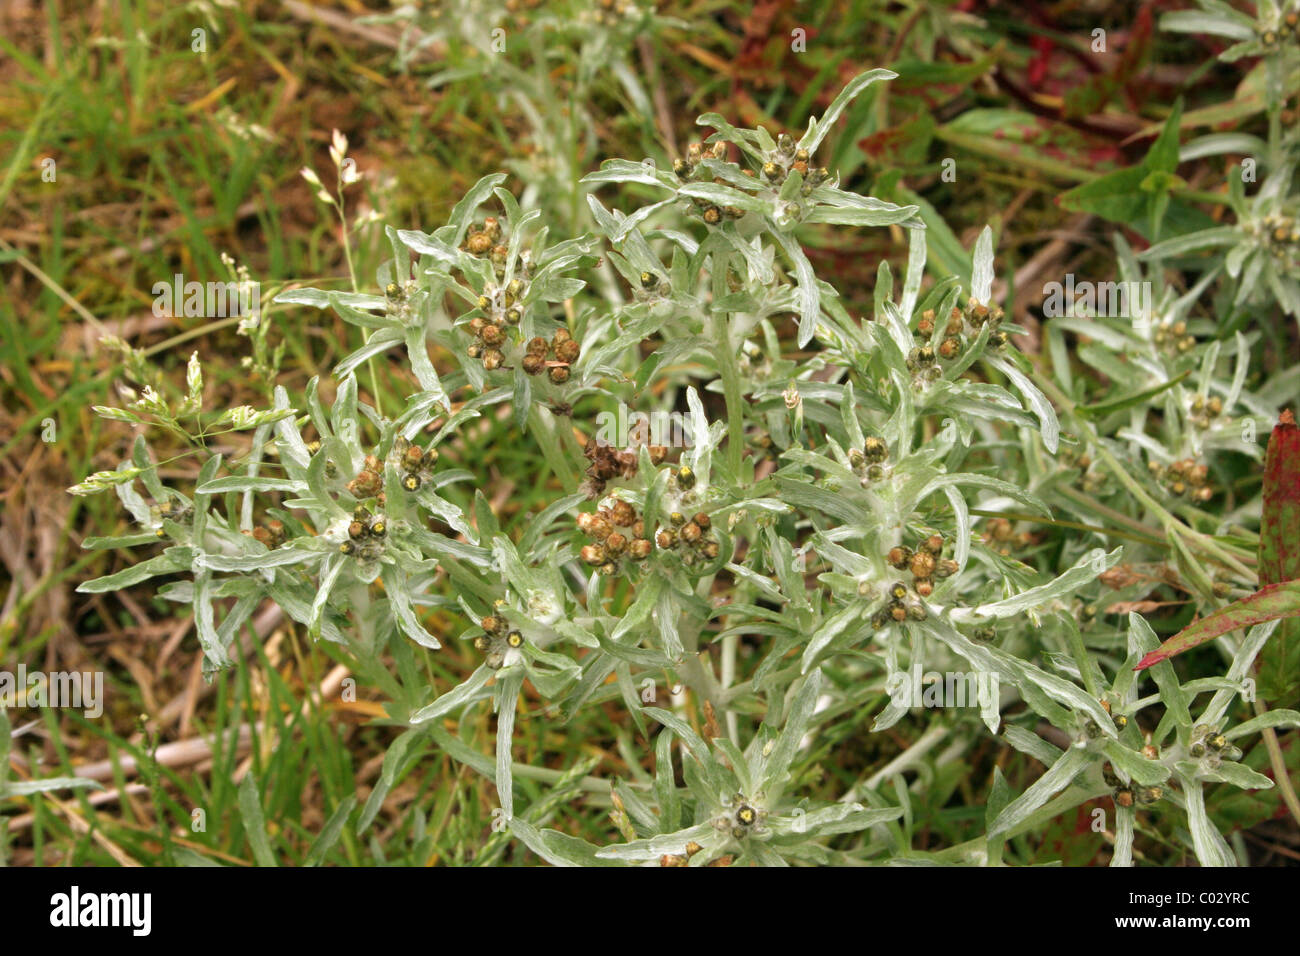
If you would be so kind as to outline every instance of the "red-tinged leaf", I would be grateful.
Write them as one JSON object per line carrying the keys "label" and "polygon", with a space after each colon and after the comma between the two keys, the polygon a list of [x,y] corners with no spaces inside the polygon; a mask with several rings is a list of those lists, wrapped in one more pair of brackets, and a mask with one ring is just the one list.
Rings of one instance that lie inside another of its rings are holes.
{"label": "red-tinged leaf", "polygon": [[[1263,499],[1259,556],[1259,579],[1261,586],[1300,578],[1300,430],[1288,409],[1283,412],[1271,435],[1266,456],[1263,484]],[[1300,702],[1300,619],[1284,620],[1261,653],[1256,663],[1260,697],[1279,706],[1290,707]]]}
{"label": "red-tinged leaf", "polygon": [[1300,615],[1300,579],[1265,586],[1255,593],[1214,612],[1188,626],[1144,657],[1134,670],[1142,670],[1225,633],[1273,620]]}
{"label": "red-tinged leaf", "polygon": [[1296,426],[1291,411],[1283,412],[1272,433],[1267,450],[1263,483],[1263,508],[1259,554],[1259,584],[1266,585],[1300,578],[1300,426]]}

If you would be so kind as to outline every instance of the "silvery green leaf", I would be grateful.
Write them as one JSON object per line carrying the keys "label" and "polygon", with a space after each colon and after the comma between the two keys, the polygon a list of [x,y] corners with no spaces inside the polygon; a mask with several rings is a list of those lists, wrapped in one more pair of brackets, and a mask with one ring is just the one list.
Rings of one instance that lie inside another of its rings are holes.
{"label": "silvery green leaf", "polygon": [[206,661],[212,670],[225,668],[233,663],[228,656],[216,629],[211,594],[211,572],[204,570],[194,576],[193,605],[196,635],[203,650]]}
{"label": "silvery green leaf", "polygon": [[1264,155],[1268,145],[1259,137],[1245,133],[1231,132],[1210,134],[1198,137],[1181,146],[1178,161],[1184,163],[1210,156],[1231,153],[1255,156]]}
{"label": "silvery green leaf", "polygon": [[97,550],[135,547],[140,545],[157,543],[158,539],[154,532],[142,532],[140,533],[116,536],[94,537],[88,537],[82,540],[82,547],[86,549]]}
{"label": "silvery green leaf", "polygon": [[944,489],[946,495],[953,510],[956,526],[954,538],[953,560],[957,563],[959,569],[964,569],[969,558],[971,531],[971,523],[969,509],[964,498],[956,487],[950,486]]}
{"label": "silvery green leaf", "polygon": [[[975,666],[978,673],[991,674],[1016,686],[1034,709],[1060,726],[1074,724],[1068,712],[1060,711],[1058,704],[1079,713],[1088,714],[1107,737],[1117,737],[1117,730],[1100,704],[1075,685],[998,648],[974,643],[944,621],[933,617],[913,625],[934,636]],[[992,730],[996,729],[997,715],[985,713],[993,708],[981,708],[981,713]]]}
{"label": "silvery green leaf", "polygon": [[[1189,709],[1189,703],[1170,661],[1166,660],[1148,669],[1160,692],[1162,701],[1180,727],[1189,729],[1192,724]],[[1159,646],[1160,641],[1144,618],[1136,612],[1129,612],[1128,644],[1130,653],[1139,652],[1145,655]]]}
{"label": "silvery green leaf", "polygon": [[613,642],[622,642],[628,636],[644,625],[649,619],[657,601],[659,592],[665,585],[663,577],[656,575],[644,579],[638,586],[635,598],[611,633],[609,638]]}
{"label": "silvery green leaf", "polygon": [[643,163],[620,159],[611,159],[603,162],[599,170],[589,173],[580,180],[582,184],[611,182],[616,183],[637,183],[653,186],[673,188],[675,176],[649,167]]}
{"label": "silvery green leaf", "polygon": [[1050,510],[1044,502],[1036,496],[1011,483],[991,476],[969,473],[960,473],[937,477],[927,483],[914,497],[914,503],[918,504],[934,492],[948,486],[970,486],[986,489],[1015,499],[1038,511],[1045,516],[1050,516]]}
{"label": "silvery green leaf", "polygon": [[182,564],[166,553],[128,567],[119,572],[82,583],[76,589],[78,593],[101,593],[133,586],[157,575],[189,570],[188,564]]}
{"label": "silvery green leaf", "polygon": [[328,291],[313,288],[302,288],[283,291],[273,299],[275,304],[295,304],[312,306],[318,308],[326,308],[330,303]]}
{"label": "silvery green leaf", "polygon": [[1054,410],[1048,400],[1032,381],[1015,367],[1011,361],[1001,356],[990,356],[988,362],[1008,377],[1022,394],[1026,402],[1039,420],[1042,438],[1045,446],[1050,453],[1056,454],[1059,442],[1060,425]]}
{"label": "silvery green leaf", "polygon": [[386,567],[381,573],[392,612],[403,633],[412,640],[424,647],[436,650],[442,646],[437,638],[426,630],[416,616],[407,584],[400,572]]}
{"label": "silvery green leaf", "polygon": [[1219,832],[1210,821],[1205,809],[1203,791],[1200,782],[1184,774],[1180,774],[1181,788],[1185,796],[1189,828],[1193,839],[1193,847],[1198,860],[1202,866],[1228,867],[1237,865],[1237,861]]}
{"label": "silvery green leaf", "polygon": [[1118,562],[1122,554],[1122,548],[1117,548],[1108,554],[1098,550],[1081,558],[1069,569],[1050,582],[1027,590],[1000,601],[979,605],[973,608],[960,608],[952,610],[951,619],[958,622],[973,622],[995,618],[1011,617],[1071,593],[1091,581]]}
{"label": "silvery green leaf", "polygon": [[1300,712],[1284,709],[1270,711],[1242,723],[1224,732],[1227,739],[1232,740],[1259,732],[1266,728],[1282,728],[1293,729],[1300,728]]}
{"label": "silvery green leaf", "polygon": [[460,684],[411,715],[408,722],[412,725],[425,723],[452,711],[465,703],[478,699],[479,692],[496,673],[485,665],[481,665]]}
{"label": "silvery green leaf", "polygon": [[1163,783],[1171,774],[1170,768],[1155,760],[1148,759],[1133,751],[1117,740],[1107,740],[1103,745],[1103,750],[1114,766],[1125,773],[1132,780],[1143,786],[1152,786]]}
{"label": "silvery green leaf", "polygon": [[798,334],[798,346],[804,349],[813,339],[820,314],[820,290],[813,268],[798,242],[791,236],[774,229],[770,235],[781,248],[795,271],[797,307],[800,316]]}
{"label": "silvery green leaf", "polygon": [[381,329],[374,333],[366,343],[339,362],[334,369],[335,377],[346,378],[357,368],[371,358],[378,355],[404,341],[406,331],[399,327]]}
{"label": "silvery green leaf", "polygon": [[447,223],[454,231],[452,245],[458,245],[468,230],[476,210],[493,195],[494,190],[503,184],[507,178],[505,173],[493,173],[483,177],[465,193],[462,199],[455,205]]}
{"label": "silvery green leaf", "polygon": [[874,69],[858,75],[845,86],[835,98],[820,119],[810,119],[808,130],[798,143],[798,148],[807,149],[810,154],[814,152],[824,139],[830,129],[854,99],[868,86],[878,80],[890,80],[897,78],[897,74],[887,69]]}
{"label": "silvery green leaf", "polygon": [[303,860],[303,866],[319,866],[341,836],[345,824],[356,804],[356,794],[349,794],[339,805],[326,822],[320,833],[309,848]]}
{"label": "silvery green leaf", "polygon": [[739,863],[744,864],[746,856],[752,859],[753,863],[763,867],[787,867],[791,864],[783,857],[768,845],[757,841],[750,841],[745,847]]}
{"label": "silvery green leaf", "polygon": [[[984,820],[986,832],[990,829],[994,821],[1011,800],[1011,792],[1000,767],[994,766],[993,777],[985,807]],[[1005,838],[988,836],[985,842],[986,866],[1001,866]],[[1049,766],[1056,759],[1054,755],[1050,760],[1043,762]]]}
{"label": "silvery green leaf", "polygon": [[675,594],[670,588],[665,587],[661,589],[657,599],[654,614],[660,637],[660,645],[665,655],[672,661],[682,660],[686,653],[680,637],[678,624],[682,616],[682,609],[676,599]]}
{"label": "silvery green leaf", "polygon": [[984,304],[990,304],[994,277],[994,258],[992,229],[986,225],[979,235],[973,252],[972,265],[973,269],[970,290],[971,297]]}
{"label": "silvery green leaf", "polygon": [[916,308],[916,304],[924,276],[927,253],[926,240],[926,228],[909,230],[908,239],[908,260],[905,273],[902,297],[899,308],[901,314],[910,325],[911,318]]}
{"label": "silvery green leaf", "polygon": [[150,454],[147,443],[143,435],[137,435],[132,447],[132,463],[138,471],[139,477],[149,494],[159,501],[163,500],[166,493],[158,477],[156,466]]}
{"label": "silvery green leaf", "polygon": [[888,203],[882,203],[876,208],[866,206],[819,204],[803,217],[803,222],[870,227],[878,227],[902,223],[914,217],[918,210],[918,206],[898,206]]}
{"label": "silvery green leaf", "polygon": [[510,829],[528,848],[552,866],[569,867],[586,867],[593,866],[608,867],[621,865],[616,861],[600,855],[599,848],[580,839],[553,829],[539,829],[521,818],[517,817],[510,821]]}
{"label": "silvery green leaf", "polygon": [[499,673],[496,688],[497,718],[496,758],[495,782],[501,806],[505,811],[508,820],[514,819],[513,792],[512,739],[519,694],[525,677],[524,668],[514,667]]}
{"label": "silvery green leaf", "polygon": [[1162,14],[1159,24],[1161,30],[1172,32],[1207,34],[1222,36],[1239,41],[1254,40],[1255,31],[1248,18],[1196,10],[1180,10]]}
{"label": "silvery green leaf", "polygon": [[210,553],[202,553],[198,559],[199,566],[215,571],[236,572],[245,572],[297,564],[317,559],[320,555],[303,549],[287,546],[270,551],[264,549],[261,553],[232,556]]}
{"label": "silvery green leaf", "polygon": [[713,183],[692,182],[677,189],[678,196],[702,200],[721,206],[733,206],[751,212],[766,213],[770,211],[770,204],[769,200],[749,194],[733,188]]}
{"label": "silvery green leaf", "polygon": [[411,729],[399,735],[389,744],[384,756],[381,772],[363,808],[356,826],[356,834],[363,834],[374,820],[395,783],[410,746],[417,740],[422,731]]}
{"label": "silvery green leaf", "polygon": [[446,266],[453,267],[460,263],[460,255],[454,245],[450,245],[434,237],[415,230],[398,230],[397,234],[401,242],[409,248]]}
{"label": "silvery green leaf", "polygon": [[1151,260],[1183,255],[1191,252],[1218,247],[1235,245],[1241,240],[1241,235],[1234,227],[1224,226],[1202,230],[1160,241],[1137,255],[1140,260]]}
{"label": "silvery green leaf", "polygon": [[260,492],[279,491],[289,493],[302,494],[308,490],[305,482],[287,479],[266,477],[228,476],[204,483],[196,488],[196,494],[213,495],[228,492],[243,492],[247,491]]}
{"label": "silvery green leaf", "polygon": [[870,809],[858,803],[839,803],[806,813],[802,816],[783,816],[768,820],[768,824],[778,839],[782,836],[794,836],[803,839],[860,831],[901,818],[904,812],[903,807],[889,807],[877,809]]}
{"label": "silvery green leaf", "polygon": [[257,865],[264,867],[274,867],[278,865],[271,847],[266,827],[265,819],[254,776],[250,771],[241,781],[238,788],[238,804],[247,838]]}
{"label": "silvery green leaf", "polygon": [[424,328],[417,326],[405,329],[405,343],[412,370],[415,374],[422,390],[444,408],[450,410],[451,403],[444,389],[437,373],[429,358]]}
{"label": "silvery green leaf", "polygon": [[1066,788],[1093,760],[1087,752],[1079,749],[1071,749],[1063,754],[1025,793],[1008,804],[989,828],[989,837],[1008,832],[1029,817],[1055,795]]}
{"label": "silvery green leaf", "polygon": [[0,782],[0,797],[11,796],[26,796],[63,789],[104,789],[101,783],[87,778],[77,777],[52,777],[40,779]]}
{"label": "silvery green leaf", "polygon": [[1129,867],[1133,866],[1132,851],[1135,813],[1132,807],[1116,806],[1115,844],[1110,865],[1112,867]]}
{"label": "silvery green leaf", "polygon": [[309,633],[315,638],[319,635],[322,618],[333,587],[349,560],[345,555],[335,554],[327,558],[323,566],[317,591],[312,602],[308,624]]}
{"label": "silvery green leaf", "polygon": [[[850,603],[820,623],[806,647],[801,660],[802,673],[809,673],[822,651],[836,638],[860,618],[864,610],[864,601]],[[813,670],[813,673],[820,674],[820,670]]]}
{"label": "silvery green leaf", "polygon": [[1050,766],[1056,762],[1063,752],[1057,747],[1025,728],[1009,723],[1003,730],[1003,738],[1017,750],[1027,754],[1046,766]]}
{"label": "silvery green leaf", "polygon": [[861,524],[870,522],[870,516],[858,505],[844,496],[822,487],[805,482],[778,475],[774,478],[780,487],[783,500],[797,507],[818,510],[847,524]]}
{"label": "silvery green leaf", "polygon": [[719,132],[709,136],[706,142],[712,143],[720,139],[735,144],[754,159],[760,162],[764,160],[764,152],[776,148],[770,137],[764,130],[754,131],[742,130],[735,127],[718,113],[710,112],[699,116],[696,121],[696,125],[713,127]]}
{"label": "silvery green leaf", "polygon": [[689,453],[689,461],[697,476],[697,481],[707,480],[711,473],[711,460],[712,452],[720,439],[721,429],[714,430],[710,427],[697,391],[692,387],[687,388],[687,400],[690,411],[691,437],[693,445]]}
{"label": "silvery green leaf", "polygon": [[607,860],[657,860],[665,854],[684,855],[688,843],[697,842],[707,849],[718,842],[719,833],[707,822],[671,833],[602,848],[597,851],[596,857]]}
{"label": "silvery green leaf", "polygon": [[787,773],[797,751],[800,742],[807,732],[823,682],[821,670],[815,670],[806,676],[790,708],[774,748],[763,764],[761,789],[765,789],[774,800],[788,784]]}
{"label": "silvery green leaf", "polygon": [[115,485],[115,491],[119,499],[137,523],[147,528],[154,527],[157,521],[145,499],[136,492],[132,482],[129,481]]}
{"label": "silvery green leaf", "polygon": [[1242,789],[1251,790],[1271,790],[1275,785],[1272,779],[1239,763],[1225,760],[1212,770],[1204,771],[1199,775],[1201,780],[1210,780],[1229,783]]}

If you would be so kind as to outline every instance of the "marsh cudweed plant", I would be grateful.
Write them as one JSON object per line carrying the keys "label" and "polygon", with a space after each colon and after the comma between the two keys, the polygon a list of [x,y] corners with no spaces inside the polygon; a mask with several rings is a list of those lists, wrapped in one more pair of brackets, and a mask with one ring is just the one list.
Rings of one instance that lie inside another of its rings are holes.
{"label": "marsh cudweed plant", "polygon": [[[1300,723],[1294,710],[1239,719],[1252,670],[1275,622],[1222,641],[1223,674],[1183,684],[1171,662],[1134,672],[1158,638],[1136,608],[1119,627],[1105,624],[1096,604],[1138,598],[1144,569],[1158,565],[1204,609],[1253,583],[1237,539],[1221,535],[1203,504],[1224,494],[1216,476],[1221,456],[1261,453],[1238,438],[1242,421],[1271,422],[1278,394],[1246,389],[1253,332],[1219,336],[1205,297],[1244,302],[1233,283],[1257,275],[1286,309],[1294,264],[1253,247],[1183,292],[1166,285],[1159,245],[1140,257],[1117,244],[1119,281],[1151,284],[1147,319],[1071,312],[1046,326],[1043,364],[1020,353],[991,228],[980,232],[961,275],[946,274],[927,261],[927,232],[916,206],[900,206],[847,190],[824,158],[823,141],[854,97],[895,75],[879,68],[856,77],[801,137],[736,127],[714,113],[699,118],[702,135],[669,167],[612,159],[584,179],[591,232],[567,235],[530,188],[519,202],[504,173],[484,176],[433,232],[387,228],[389,257],[366,292],[297,288],[274,298],[280,322],[297,318],[293,307],[326,309],[362,330],[365,345],[339,363],[330,404],[314,379],[299,396],[277,386],[267,409],[204,413],[198,362],[180,408],[151,387],[109,418],[184,433],[251,430],[241,458],[208,457],[193,488],[165,485],[143,434],[119,469],[93,475],[74,492],[114,489],[140,530],[86,545],[147,550],[140,563],[81,588],[96,593],[168,575],[159,594],[192,609],[209,673],[228,667],[237,634],[268,599],[316,638],[336,643],[384,693],[390,720],[405,726],[356,825],[368,828],[420,738],[496,784],[500,826],[549,863],[668,865],[929,861],[999,864],[1006,842],[1081,804],[1114,805],[1113,861],[1129,865],[1136,828],[1184,842],[1207,865],[1236,859],[1205,810],[1204,785],[1272,786],[1241,761],[1241,745],[1263,729]],[[626,714],[628,775],[605,780],[614,810],[604,846],[566,834],[555,802],[519,800],[514,781],[538,768],[516,763],[511,746],[526,681],[532,718],[562,720],[612,702]],[[1047,768],[1022,794],[993,771],[984,836],[935,851],[916,849],[909,810],[931,750],[955,761],[991,736]],[[563,486],[517,537],[504,534],[477,475],[453,464],[479,417],[506,414]],[[914,689],[929,672],[975,674],[991,689],[973,710],[949,711],[879,776],[863,776],[830,793],[815,781],[836,740],[885,732],[911,713]],[[866,314],[853,310],[816,271],[795,235],[803,229],[888,230],[902,240],[900,274],[882,261]],[[598,415],[682,415],[690,441],[607,443],[596,436]],[[408,365],[419,389],[383,412],[363,400],[356,375],[375,359],[395,355]],[[449,640],[470,645],[482,663],[457,685],[430,684],[414,661]],[[486,707],[497,713],[495,748],[481,753],[458,727]],[[1256,219],[1288,207],[1273,187],[1239,208]],[[1112,381],[1100,397],[1079,361]],[[430,632],[430,608],[461,627]],[[1047,540],[1053,514],[1076,531]],[[468,510],[453,503],[455,486],[473,489]],[[1098,525],[1098,516],[1119,516],[1118,535]]]}

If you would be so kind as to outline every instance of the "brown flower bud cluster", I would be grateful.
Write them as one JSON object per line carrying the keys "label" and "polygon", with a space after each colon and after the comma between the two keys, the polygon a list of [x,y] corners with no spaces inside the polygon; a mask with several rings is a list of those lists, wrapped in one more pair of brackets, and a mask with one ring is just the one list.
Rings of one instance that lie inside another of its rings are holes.
{"label": "brown flower bud cluster", "polygon": [[1163,466],[1154,461],[1149,462],[1148,468],[1153,477],[1172,495],[1178,497],[1186,497],[1195,502],[1202,503],[1209,501],[1214,495],[1213,487],[1208,482],[1209,472],[1208,465],[1196,462],[1192,457]]}
{"label": "brown flower bud cluster", "polygon": [[[562,385],[570,379],[570,366],[577,360],[581,353],[580,346],[571,336],[567,328],[560,328],[554,334],[550,342],[541,337],[535,337],[528,342],[522,364],[524,371],[530,375],[538,375],[546,371],[551,382]],[[550,360],[547,356],[554,356],[554,360]]]}
{"label": "brown flower bud cluster", "polygon": [[1164,798],[1166,794],[1165,788],[1159,785],[1147,786],[1136,786],[1131,783],[1125,783],[1115,772],[1111,764],[1107,762],[1102,765],[1102,779],[1112,790],[1112,796],[1116,807],[1132,807],[1136,803],[1145,806],[1153,804]]}
{"label": "brown flower bud cluster", "polygon": [[593,24],[607,29],[617,27],[626,23],[634,23],[641,15],[640,9],[630,0],[595,0],[592,5],[579,11],[578,17],[579,22]]}
{"label": "brown flower bud cluster", "polygon": [[1009,340],[1007,333],[998,328],[1004,317],[1001,307],[984,305],[972,297],[964,308],[953,307],[944,321],[944,329],[937,347],[931,345],[938,322],[934,309],[926,309],[918,322],[916,334],[922,343],[908,355],[908,368],[916,378],[933,381],[942,377],[942,362],[951,362],[960,358],[973,338],[978,335],[984,325],[992,326],[986,348],[997,350],[1005,347]]}
{"label": "brown flower bud cluster", "polygon": [[677,552],[684,565],[689,568],[699,564],[705,564],[716,560],[720,553],[720,546],[713,532],[711,518],[706,512],[698,512],[689,520],[681,512],[672,512],[669,517],[669,527],[659,531],[656,539],[660,548]]}
{"label": "brown flower bud cluster", "polygon": [[272,519],[261,525],[256,526],[249,532],[244,532],[263,544],[267,548],[273,550],[283,544],[287,537],[284,523],[277,519]]}
{"label": "brown flower bud cluster", "polygon": [[1290,271],[1295,266],[1297,254],[1300,250],[1300,222],[1291,217],[1279,215],[1270,215],[1255,224],[1253,231],[1258,238],[1274,258],[1280,261],[1281,268],[1285,271]]}
{"label": "brown flower bud cluster", "polygon": [[[165,520],[180,523],[187,521],[192,516],[193,508],[169,498],[151,508],[151,517],[160,522]],[[156,530],[155,535],[161,539],[167,536],[166,529],[160,526]]]}
{"label": "brown flower bud cluster", "polygon": [[375,455],[366,455],[362,470],[346,485],[347,489],[355,498],[362,499],[378,496],[383,493],[383,465]]}
{"label": "brown flower bud cluster", "polygon": [[671,294],[671,285],[667,279],[648,271],[640,273],[639,280],[639,288],[634,289],[634,296],[639,302],[657,296],[667,296]]}
{"label": "brown flower bud cluster", "polygon": [[1221,398],[1217,396],[1206,397],[1198,394],[1192,400],[1190,407],[1190,423],[1199,430],[1204,431],[1210,428],[1214,420],[1220,417],[1223,411],[1223,403]]}
{"label": "brown flower bud cluster", "polygon": [[660,867],[687,867],[691,858],[702,850],[702,846],[693,840],[686,844],[683,854],[665,854],[660,856]]}
{"label": "brown flower bud cluster", "polygon": [[777,187],[783,185],[792,172],[797,172],[802,178],[801,194],[807,198],[815,188],[830,180],[830,172],[824,167],[811,167],[810,162],[811,158],[808,149],[798,148],[793,138],[787,133],[783,133],[778,136],[777,150],[769,154],[761,169],[763,179]]}
{"label": "brown flower bud cluster", "polygon": [[1196,346],[1196,338],[1188,333],[1188,327],[1185,321],[1180,320],[1173,322],[1165,322],[1158,325],[1153,332],[1153,343],[1163,351],[1184,354],[1189,352]]}
{"label": "brown flower bud cluster", "polygon": [[1017,534],[1011,521],[1005,518],[996,517],[988,519],[982,539],[996,551],[1003,556],[1009,556],[1013,547],[1027,547],[1033,542],[1032,536],[1026,532]]}
{"label": "brown flower bud cluster", "polygon": [[624,560],[645,561],[652,553],[654,546],[645,533],[645,524],[634,507],[626,501],[616,500],[613,504],[594,513],[580,513],[577,519],[578,529],[594,542],[581,548],[580,557],[585,563],[598,569],[602,575],[611,576],[618,572],[620,565]]}
{"label": "brown flower bud cluster", "polygon": [[1092,468],[1094,462],[1090,455],[1067,446],[1062,446],[1058,452],[1058,461],[1064,468],[1078,468],[1081,473],[1078,480],[1080,488],[1086,492],[1095,492],[1105,487],[1107,483],[1107,475],[1103,470]]}
{"label": "brown flower bud cluster", "polygon": [[508,254],[508,249],[503,240],[501,224],[496,217],[488,217],[481,223],[472,225],[458,248],[478,258],[490,257],[494,263],[503,265]]}
{"label": "brown flower bud cluster", "polygon": [[[591,438],[585,443],[584,456],[591,462],[586,470],[586,479],[582,485],[582,490],[589,500],[594,500],[603,494],[608,481],[620,478],[631,478],[636,475],[638,468],[638,454],[632,449],[621,451],[616,447],[597,438]],[[651,456],[653,461],[657,452],[661,457],[667,451],[660,446],[651,446]]]}
{"label": "brown flower bud cluster", "polygon": [[400,482],[405,491],[415,493],[430,479],[432,466],[438,461],[439,454],[435,448],[424,449],[399,436],[395,448],[399,467],[403,473]]}
{"label": "brown flower bud cluster", "polygon": [[473,317],[465,327],[475,339],[467,349],[469,357],[481,359],[486,370],[492,371],[501,367],[504,361],[504,347],[511,337],[510,330],[518,326],[522,320],[523,313],[520,302],[527,289],[527,283],[524,278],[515,277],[503,286],[489,285],[477,299],[477,308],[484,314]]}
{"label": "brown flower bud cluster", "polygon": [[863,487],[880,480],[885,476],[885,463],[889,455],[888,446],[881,438],[870,436],[865,439],[863,449],[850,449],[848,455],[851,468],[858,477]]}
{"label": "brown flower bud cluster", "polygon": [[1269,27],[1263,27],[1257,28],[1257,39],[1266,52],[1273,53],[1287,43],[1295,44],[1300,42],[1300,13],[1293,11],[1286,14],[1277,28]]}
{"label": "brown flower bud cluster", "polygon": [[[707,168],[701,166],[705,159],[724,160],[727,155],[727,144],[720,141],[708,146],[704,146],[697,142],[689,144],[686,158],[675,160],[673,166],[674,173],[682,179],[694,179],[702,181],[705,177],[698,175],[703,170],[707,177]],[[711,225],[717,225],[725,219],[733,220],[743,217],[745,211],[733,206],[720,206],[707,200],[693,197],[691,201],[705,222]],[[722,185],[727,185],[721,178],[713,177],[712,182]]]}
{"label": "brown flower bud cluster", "polygon": [[385,287],[386,311],[387,316],[405,324],[409,322],[414,316],[414,305],[412,300],[411,293],[416,287],[416,283],[411,279],[402,284],[391,282]]}
{"label": "brown flower bud cluster", "polygon": [[921,541],[916,549],[901,545],[892,548],[885,557],[890,566],[901,571],[910,571],[913,579],[911,589],[903,582],[895,583],[889,590],[890,601],[885,608],[877,617],[881,626],[890,619],[896,622],[901,622],[911,617],[918,620],[924,619],[924,608],[916,598],[928,598],[933,592],[933,578],[943,579],[955,574],[959,569],[957,562],[942,557],[944,542],[940,535],[932,534]]}
{"label": "brown flower bud cluster", "polygon": [[374,561],[383,553],[388,531],[386,518],[383,514],[373,515],[366,507],[358,506],[354,511],[352,519],[348,527],[348,538],[338,547],[342,554],[353,556],[362,561]]}
{"label": "brown flower bud cluster", "polygon": [[513,650],[519,650],[524,644],[522,632],[509,628],[507,621],[498,612],[484,616],[479,622],[485,633],[474,638],[475,648],[485,655],[485,665],[494,670],[500,669],[505,662],[508,653]]}

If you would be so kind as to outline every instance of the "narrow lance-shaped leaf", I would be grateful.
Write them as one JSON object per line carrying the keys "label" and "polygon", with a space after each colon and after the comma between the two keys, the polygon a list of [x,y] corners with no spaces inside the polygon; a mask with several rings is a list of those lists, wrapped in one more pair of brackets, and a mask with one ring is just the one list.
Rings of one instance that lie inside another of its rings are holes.
{"label": "narrow lance-shaped leaf", "polygon": [[1270,585],[1211,614],[1188,626],[1139,661],[1135,669],[1142,670],[1226,633],[1272,620],[1300,615],[1300,581],[1289,581],[1281,584]]}

